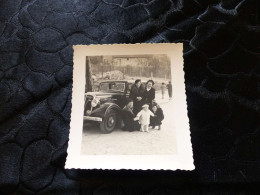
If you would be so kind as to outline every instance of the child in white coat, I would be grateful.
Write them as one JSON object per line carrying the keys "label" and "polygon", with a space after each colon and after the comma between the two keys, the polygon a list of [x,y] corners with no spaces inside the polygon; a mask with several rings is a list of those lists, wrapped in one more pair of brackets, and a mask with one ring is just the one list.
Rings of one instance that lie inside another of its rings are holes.
{"label": "child in white coat", "polygon": [[139,120],[141,127],[141,131],[144,132],[149,132],[148,128],[150,123],[150,116],[154,116],[154,115],[149,109],[149,105],[146,104],[142,106],[143,109],[138,113],[134,120],[137,121],[135,120]]}

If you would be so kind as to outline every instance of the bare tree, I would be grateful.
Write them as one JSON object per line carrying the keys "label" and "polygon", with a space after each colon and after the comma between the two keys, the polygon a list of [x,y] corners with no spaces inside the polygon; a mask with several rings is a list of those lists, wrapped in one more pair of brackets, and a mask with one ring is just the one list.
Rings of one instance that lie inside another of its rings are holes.
{"label": "bare tree", "polygon": [[86,60],[86,83],[85,87],[86,91],[92,91],[93,80],[92,79],[92,74],[90,62],[90,59],[87,55]]}

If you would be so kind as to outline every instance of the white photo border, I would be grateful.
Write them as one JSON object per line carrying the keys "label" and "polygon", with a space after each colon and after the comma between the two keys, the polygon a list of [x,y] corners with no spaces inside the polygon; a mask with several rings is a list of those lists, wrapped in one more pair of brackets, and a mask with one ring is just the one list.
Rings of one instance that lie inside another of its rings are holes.
{"label": "white photo border", "polygon": [[[187,114],[186,94],[185,87],[184,72],[183,68],[184,64],[183,57],[183,43],[139,43],[137,44],[116,44],[94,45],[74,45],[73,66],[73,80],[71,117],[69,141],[67,153],[68,153],[65,168],[69,169],[73,168],[78,169],[87,169],[118,170],[122,169],[137,170],[194,170],[193,155],[190,136],[189,121]],[[122,55],[141,55],[143,54],[165,54],[169,56],[171,60],[171,67],[173,95],[174,106],[173,107],[172,117],[175,126],[176,138],[177,146],[177,154],[173,155],[85,155],[81,154],[81,148],[83,128],[83,121],[84,103],[86,63],[86,56]]]}

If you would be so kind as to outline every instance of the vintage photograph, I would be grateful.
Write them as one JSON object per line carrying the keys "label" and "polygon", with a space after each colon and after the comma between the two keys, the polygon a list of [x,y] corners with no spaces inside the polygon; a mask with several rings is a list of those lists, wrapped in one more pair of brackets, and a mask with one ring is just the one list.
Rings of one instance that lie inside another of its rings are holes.
{"label": "vintage photograph", "polygon": [[66,168],[107,169],[165,169],[169,170],[182,169],[190,170],[194,168],[193,162],[186,102],[183,67],[182,44],[117,44],[113,45],[82,45],[74,46],[74,60],[72,106],[70,138]]}
{"label": "vintage photograph", "polygon": [[174,154],[176,151],[176,141],[174,128],[171,123],[172,97],[171,68],[170,58],[165,54],[148,54],[144,55],[122,55],[86,56],[86,82],[85,99],[83,123],[83,129],[82,146],[81,151],[83,154],[108,155],[115,154],[132,155],[143,154],[141,155]]}

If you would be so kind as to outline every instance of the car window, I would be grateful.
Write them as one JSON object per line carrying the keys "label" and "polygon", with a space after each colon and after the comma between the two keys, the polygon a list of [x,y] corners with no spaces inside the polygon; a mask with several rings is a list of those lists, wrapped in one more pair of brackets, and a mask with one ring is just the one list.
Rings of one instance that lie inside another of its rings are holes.
{"label": "car window", "polygon": [[99,86],[97,85],[93,85],[92,88],[93,93],[94,92],[99,91]]}
{"label": "car window", "polygon": [[125,90],[125,83],[113,82],[109,82],[105,83],[100,83],[100,91],[105,92],[124,92]]}
{"label": "car window", "polygon": [[130,93],[132,85],[134,85],[132,83],[128,83],[128,88],[127,92]]}

